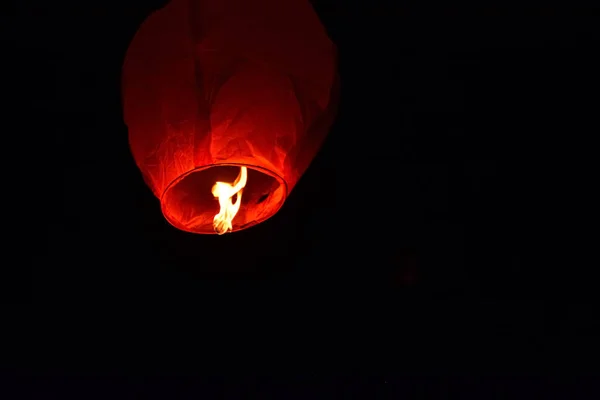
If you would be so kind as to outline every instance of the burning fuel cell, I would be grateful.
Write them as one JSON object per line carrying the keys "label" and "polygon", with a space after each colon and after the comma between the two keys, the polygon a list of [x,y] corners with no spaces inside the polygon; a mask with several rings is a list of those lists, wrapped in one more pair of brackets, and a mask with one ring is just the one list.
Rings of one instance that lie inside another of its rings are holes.
{"label": "burning fuel cell", "polygon": [[[215,216],[213,220],[213,226],[217,234],[221,235],[233,230],[232,222],[239,210],[241,204],[242,194],[247,181],[247,167],[241,166],[239,174],[233,184],[222,182],[216,182],[211,191],[214,196],[219,200],[220,211]],[[233,200],[233,196],[237,196],[234,204]]]}

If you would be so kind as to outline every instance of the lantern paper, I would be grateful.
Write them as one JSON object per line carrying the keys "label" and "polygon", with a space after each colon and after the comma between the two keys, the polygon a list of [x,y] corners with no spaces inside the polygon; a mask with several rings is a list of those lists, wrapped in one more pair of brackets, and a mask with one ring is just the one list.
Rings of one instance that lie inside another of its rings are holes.
{"label": "lantern paper", "polygon": [[178,229],[196,233],[214,234],[213,219],[220,206],[210,189],[216,181],[234,182],[242,166],[247,166],[248,174],[239,212],[233,221],[233,231],[244,229],[266,220],[278,211],[318,151],[333,121],[338,85],[335,48],[308,0],[173,0],[163,8],[153,13],[140,27],[127,50],[122,75],[124,120],[128,128],[130,148],[147,184],[159,200],[165,218]]}

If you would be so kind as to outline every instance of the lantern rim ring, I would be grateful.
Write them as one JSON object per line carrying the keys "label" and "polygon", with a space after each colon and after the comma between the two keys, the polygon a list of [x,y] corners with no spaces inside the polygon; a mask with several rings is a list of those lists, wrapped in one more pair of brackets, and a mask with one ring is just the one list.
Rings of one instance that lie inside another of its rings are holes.
{"label": "lantern rim ring", "polygon": [[159,199],[162,213],[167,222],[176,228],[183,231],[196,234],[217,234],[215,233],[210,233],[198,232],[188,228],[171,217],[166,211],[166,204],[165,197],[168,192],[185,178],[194,173],[203,171],[214,167],[233,166],[241,167],[244,166],[272,177],[284,188],[283,197],[272,213],[265,217],[247,224],[241,228],[233,231],[235,232],[242,231],[257,225],[265,221],[277,213],[281,208],[287,199],[289,193],[288,185],[285,179],[271,169],[261,166],[248,163],[232,162],[217,162],[193,168],[181,174],[172,180],[164,189]]}

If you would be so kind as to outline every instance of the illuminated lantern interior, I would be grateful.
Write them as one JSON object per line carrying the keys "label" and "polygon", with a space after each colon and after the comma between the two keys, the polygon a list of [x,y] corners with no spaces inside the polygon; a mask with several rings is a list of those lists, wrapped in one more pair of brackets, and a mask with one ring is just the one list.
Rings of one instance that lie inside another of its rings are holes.
{"label": "illuminated lantern interior", "polygon": [[136,33],[126,54],[122,77],[124,119],[129,131],[129,142],[133,156],[147,183],[160,202],[163,215],[176,228],[193,233],[212,234],[242,230],[268,219],[278,211],[318,151],[333,121],[338,90],[335,48],[308,0],[173,0],[163,8],[149,16]]}

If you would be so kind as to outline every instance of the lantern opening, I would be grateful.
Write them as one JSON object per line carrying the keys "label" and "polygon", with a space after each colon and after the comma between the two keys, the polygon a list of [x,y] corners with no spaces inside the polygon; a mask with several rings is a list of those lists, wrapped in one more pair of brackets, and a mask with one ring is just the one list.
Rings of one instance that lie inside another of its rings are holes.
{"label": "lantern opening", "polygon": [[[221,210],[219,198],[215,197],[213,191],[216,182],[225,182],[233,184],[240,175],[242,165],[247,168],[246,182],[239,204],[239,209],[232,221],[231,233],[246,229],[267,219],[276,213],[282,206],[287,195],[287,185],[283,179],[273,172],[263,168],[255,166],[234,164],[221,164],[201,167],[190,171],[174,180],[167,188],[161,198],[161,206],[163,214],[168,221],[177,228],[188,232],[204,234],[216,234],[214,223],[215,217]],[[230,199],[234,203],[238,202],[238,194],[234,194]]]}

